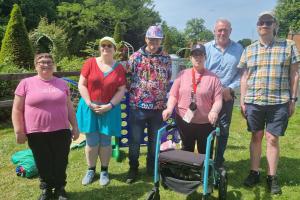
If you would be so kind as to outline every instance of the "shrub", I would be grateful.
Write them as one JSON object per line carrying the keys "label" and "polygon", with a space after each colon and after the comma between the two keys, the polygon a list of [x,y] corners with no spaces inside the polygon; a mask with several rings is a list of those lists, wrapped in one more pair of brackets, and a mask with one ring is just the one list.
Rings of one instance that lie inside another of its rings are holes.
{"label": "shrub", "polygon": [[[0,101],[5,100],[12,100],[14,97],[14,92],[19,82],[19,80],[0,80]],[[0,64],[1,73],[17,73],[30,72],[26,70],[21,68],[13,64]],[[10,119],[11,113],[11,107],[0,108],[0,121],[5,121]]]}
{"label": "shrub", "polygon": [[60,60],[57,64],[57,70],[60,71],[80,71],[84,62],[84,59],[80,57],[73,56],[71,57],[65,57]]}
{"label": "shrub", "polygon": [[6,31],[2,43],[0,55],[0,63],[12,63],[17,66],[22,67],[29,68],[33,67],[33,52],[31,44],[29,40],[27,31],[22,18],[20,7],[16,4],[14,4],[13,8],[10,15],[10,19],[6,28]]}
{"label": "shrub", "polygon": [[51,53],[53,56],[55,61],[58,62],[64,57],[68,55],[68,51],[67,48],[69,41],[66,33],[62,28],[58,26],[54,23],[49,24],[47,18],[41,18],[41,20],[37,28],[29,34],[30,39],[37,54],[38,53],[44,52]]}

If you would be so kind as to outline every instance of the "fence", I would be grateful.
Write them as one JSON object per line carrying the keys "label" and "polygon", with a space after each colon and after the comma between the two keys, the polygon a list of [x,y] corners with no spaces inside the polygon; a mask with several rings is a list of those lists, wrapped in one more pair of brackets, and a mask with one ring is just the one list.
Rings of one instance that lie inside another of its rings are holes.
{"label": "fence", "polygon": [[[129,146],[128,145],[128,137],[130,133],[130,124],[128,123],[129,115],[129,96],[130,95],[126,94],[121,103],[121,109],[122,111],[121,116],[122,120],[121,127],[121,135],[122,135],[119,141],[120,148],[121,147]],[[55,72],[54,75],[58,77],[62,77],[64,80],[68,82],[71,91],[72,101],[77,105],[78,100],[80,97],[80,95],[77,89],[77,82],[71,80],[67,78],[63,78],[63,77],[70,76],[79,76],[81,72]],[[37,73],[25,73],[21,74],[0,74],[0,81],[3,80],[19,80],[28,77],[33,76]],[[3,100],[5,101],[0,101],[0,107],[11,107],[13,102],[13,100]],[[175,133],[174,132],[170,132],[169,134],[164,136],[163,140],[169,139],[176,140],[178,139],[174,137]],[[147,132],[147,127],[144,131],[144,135],[142,139],[141,144],[147,144],[148,139]]]}

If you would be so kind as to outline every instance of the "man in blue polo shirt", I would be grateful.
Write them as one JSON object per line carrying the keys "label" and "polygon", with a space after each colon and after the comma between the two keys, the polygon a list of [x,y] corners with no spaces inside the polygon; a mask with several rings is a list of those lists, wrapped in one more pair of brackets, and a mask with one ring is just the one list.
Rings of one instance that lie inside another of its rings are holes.
{"label": "man in blue polo shirt", "polygon": [[224,154],[227,144],[228,139],[234,101],[234,89],[239,86],[241,71],[237,68],[243,48],[240,44],[233,41],[229,39],[232,29],[231,24],[228,20],[224,19],[218,19],[215,24],[214,31],[214,35],[215,39],[205,44],[207,55],[206,64],[206,68],[217,75],[220,79],[223,87],[223,106],[221,111],[219,115],[219,123],[221,131],[221,135],[219,139],[219,147],[217,150],[216,163],[216,167],[221,168],[225,160],[224,158]]}

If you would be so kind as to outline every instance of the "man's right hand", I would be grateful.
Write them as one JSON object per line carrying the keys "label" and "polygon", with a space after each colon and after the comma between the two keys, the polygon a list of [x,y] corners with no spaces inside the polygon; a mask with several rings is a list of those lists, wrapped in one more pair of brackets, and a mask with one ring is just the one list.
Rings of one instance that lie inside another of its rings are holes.
{"label": "man's right hand", "polygon": [[227,87],[228,88],[223,88],[223,100],[226,102],[232,100],[233,100],[233,98],[231,92],[231,88]]}
{"label": "man's right hand", "polygon": [[244,103],[242,103],[240,104],[241,112],[242,116],[246,119],[245,110],[246,112],[246,107]]}

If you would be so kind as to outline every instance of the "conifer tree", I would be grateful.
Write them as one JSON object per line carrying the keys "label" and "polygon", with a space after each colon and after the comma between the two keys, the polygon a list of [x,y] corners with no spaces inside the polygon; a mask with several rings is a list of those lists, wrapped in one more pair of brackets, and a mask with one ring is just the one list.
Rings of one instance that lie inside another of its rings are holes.
{"label": "conifer tree", "polygon": [[14,4],[13,8],[10,14],[10,19],[8,23],[4,37],[2,43],[0,55],[0,63],[14,64],[14,65],[28,69],[33,67],[33,52],[26,27],[25,27],[20,8],[17,4]]}
{"label": "conifer tree", "polygon": [[171,45],[170,37],[169,32],[166,32],[165,36],[164,37],[163,46],[163,50],[168,53],[171,53],[172,46]]}
{"label": "conifer tree", "polygon": [[114,29],[114,33],[113,38],[115,39],[116,43],[120,43],[122,40],[122,36],[121,29],[122,29],[120,21],[119,23],[118,21],[115,25]]}

